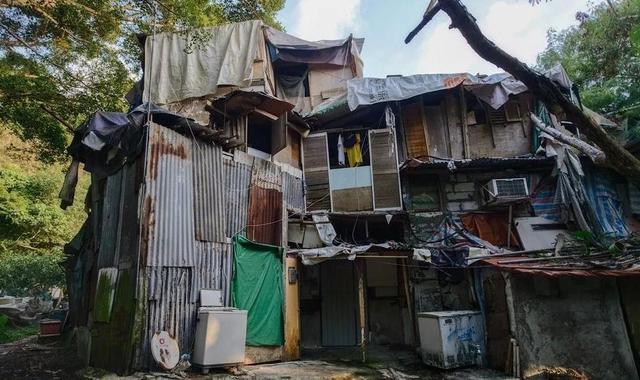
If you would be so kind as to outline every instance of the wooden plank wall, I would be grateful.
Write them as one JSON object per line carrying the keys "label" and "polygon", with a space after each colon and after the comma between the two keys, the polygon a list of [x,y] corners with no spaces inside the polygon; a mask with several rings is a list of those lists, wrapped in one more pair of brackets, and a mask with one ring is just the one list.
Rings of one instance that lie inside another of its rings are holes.
{"label": "wooden plank wall", "polygon": [[329,184],[329,166],[327,154],[327,139],[325,134],[318,134],[309,136],[303,140],[303,161],[306,186],[306,191],[307,207],[309,211],[318,210],[331,210],[331,202]]}
{"label": "wooden plank wall", "polygon": [[371,156],[371,160],[373,179],[374,209],[401,208],[401,203],[399,185],[399,178],[394,133],[388,129],[382,130],[370,130],[369,137]]}

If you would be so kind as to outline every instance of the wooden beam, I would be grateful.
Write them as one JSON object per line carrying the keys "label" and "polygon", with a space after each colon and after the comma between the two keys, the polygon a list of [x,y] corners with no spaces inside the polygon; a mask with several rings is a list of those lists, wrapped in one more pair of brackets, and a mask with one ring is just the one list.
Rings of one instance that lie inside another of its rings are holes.
{"label": "wooden beam", "polygon": [[253,111],[254,112],[266,117],[274,121],[278,120],[280,118],[268,112],[258,108],[254,108]]}

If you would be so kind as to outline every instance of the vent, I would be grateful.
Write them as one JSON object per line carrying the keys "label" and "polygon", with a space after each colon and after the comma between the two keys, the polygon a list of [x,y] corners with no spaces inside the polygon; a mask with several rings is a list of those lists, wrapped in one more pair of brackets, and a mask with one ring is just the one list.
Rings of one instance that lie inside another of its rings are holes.
{"label": "vent", "polygon": [[487,184],[486,188],[492,198],[502,198],[525,197],[529,195],[527,183],[525,178],[512,178],[510,179],[496,179],[492,180]]}

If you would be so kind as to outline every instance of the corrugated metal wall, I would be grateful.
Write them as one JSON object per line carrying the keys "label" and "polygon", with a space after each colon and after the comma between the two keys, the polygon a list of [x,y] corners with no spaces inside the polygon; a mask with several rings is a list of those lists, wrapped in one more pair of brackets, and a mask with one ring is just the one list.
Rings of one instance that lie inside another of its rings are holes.
{"label": "corrugated metal wall", "polygon": [[283,204],[282,183],[283,178],[281,168],[272,162],[256,159],[252,168],[251,188],[249,192],[249,208],[247,222],[246,236],[250,239],[257,242],[275,245],[281,245],[282,237],[282,220],[283,216],[282,211]]}
{"label": "corrugated metal wall", "polygon": [[282,188],[285,203],[287,210],[299,213],[304,212],[305,205],[304,198],[304,183],[302,177],[283,171]]}
{"label": "corrugated metal wall", "polygon": [[[283,198],[282,188],[283,172],[276,164],[237,153],[233,159],[225,157],[220,148],[197,143],[166,128],[152,124],[149,130],[149,139],[145,167],[145,194],[143,203],[142,256],[147,258],[140,274],[141,292],[146,295],[143,305],[144,325],[136,362],[138,366],[151,367],[153,362],[149,349],[150,339],[156,331],[167,331],[177,339],[181,353],[191,352],[195,330],[195,320],[200,289],[207,288],[223,289],[225,305],[230,304],[230,286],[232,274],[232,252],[228,238],[245,229],[249,221],[267,226],[253,230],[258,240],[280,245]],[[291,203],[298,207],[303,204],[301,180],[291,177]]]}
{"label": "corrugated metal wall", "polygon": [[224,160],[224,167],[226,203],[225,209],[226,213],[226,233],[227,237],[231,237],[236,234],[243,231],[247,223],[247,212],[249,201],[249,191],[251,184],[251,166],[238,162],[230,160]]}
{"label": "corrugated metal wall", "polygon": [[222,148],[219,146],[209,145],[201,142],[193,147],[194,191],[195,221],[195,236],[197,240],[212,242],[226,242],[225,235],[226,217],[224,199],[225,201],[225,190]]}
{"label": "corrugated metal wall", "polygon": [[194,219],[192,143],[189,139],[169,129],[154,124],[149,127],[149,136],[145,178],[146,192],[144,205],[150,209],[143,213],[147,219],[145,223],[148,229],[147,237],[148,245],[146,256],[146,264],[151,266],[191,267],[197,264],[195,249],[195,234]]}

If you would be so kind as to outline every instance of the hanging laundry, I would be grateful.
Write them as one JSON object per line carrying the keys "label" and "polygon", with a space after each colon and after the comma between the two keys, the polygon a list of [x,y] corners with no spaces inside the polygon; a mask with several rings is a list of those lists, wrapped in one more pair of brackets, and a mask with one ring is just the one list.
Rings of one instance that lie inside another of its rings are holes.
{"label": "hanging laundry", "polygon": [[361,165],[363,162],[361,148],[361,144],[360,133],[356,133],[347,137],[344,142],[344,149],[346,153],[349,165],[349,167],[355,167]]}
{"label": "hanging laundry", "polygon": [[338,139],[337,145],[338,157],[338,161],[339,165],[344,166],[345,166],[345,156],[344,145],[343,141],[342,134],[339,134]]}

